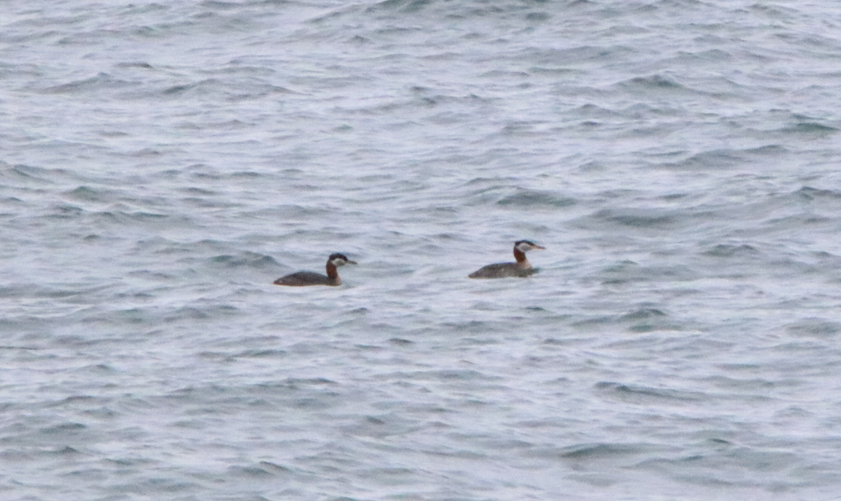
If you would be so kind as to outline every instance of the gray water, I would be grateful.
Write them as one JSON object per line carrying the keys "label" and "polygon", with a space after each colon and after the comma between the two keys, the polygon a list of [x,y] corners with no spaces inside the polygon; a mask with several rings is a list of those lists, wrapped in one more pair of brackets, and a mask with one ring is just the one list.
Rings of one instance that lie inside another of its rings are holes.
{"label": "gray water", "polygon": [[[841,500],[841,241],[841,146],[841,4],[834,1],[593,0],[589,1],[369,0],[102,2],[11,0],[0,10],[0,500],[695,500]],[[485,264],[510,260],[514,240],[530,239],[548,248],[529,255],[541,272],[527,279],[469,280],[466,275]],[[322,271],[331,252],[343,252],[360,264],[343,268],[339,287],[281,288],[271,281],[294,270]]]}

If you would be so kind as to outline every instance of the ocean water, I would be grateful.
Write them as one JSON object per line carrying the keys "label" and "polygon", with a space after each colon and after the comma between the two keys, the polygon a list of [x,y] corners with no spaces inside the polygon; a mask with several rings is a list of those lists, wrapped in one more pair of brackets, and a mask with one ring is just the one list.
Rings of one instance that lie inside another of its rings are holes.
{"label": "ocean water", "polygon": [[[110,2],[11,0],[0,9],[0,500],[403,500],[841,500],[841,169],[841,4],[832,1],[596,0],[366,0]],[[469,280],[466,275],[485,264],[510,260],[514,240],[531,239],[547,248],[529,255],[541,272],[527,279]],[[271,281],[294,270],[322,271],[329,253],[343,252],[360,264],[341,268],[341,287],[281,288]]]}

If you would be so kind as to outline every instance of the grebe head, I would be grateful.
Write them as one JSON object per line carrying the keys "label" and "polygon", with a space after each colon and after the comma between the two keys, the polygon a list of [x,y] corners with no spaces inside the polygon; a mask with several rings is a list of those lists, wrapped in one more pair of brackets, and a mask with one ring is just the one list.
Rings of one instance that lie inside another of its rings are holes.
{"label": "grebe head", "polygon": [[343,266],[346,264],[357,264],[356,262],[348,259],[345,255],[339,253],[335,253],[330,255],[327,262],[337,267]]}
{"label": "grebe head", "polygon": [[545,250],[545,247],[540,246],[530,241],[526,240],[516,241],[514,247],[518,250],[522,252],[526,252],[532,250]]}

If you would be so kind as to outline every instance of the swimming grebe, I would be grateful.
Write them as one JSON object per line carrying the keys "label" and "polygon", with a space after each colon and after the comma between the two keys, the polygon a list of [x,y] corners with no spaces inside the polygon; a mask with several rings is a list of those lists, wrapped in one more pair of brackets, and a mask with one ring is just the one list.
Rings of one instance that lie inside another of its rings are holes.
{"label": "swimming grebe", "polygon": [[525,252],[532,250],[545,248],[527,240],[515,241],[513,253],[517,262],[499,263],[487,265],[470,274],[468,278],[495,278],[518,277],[526,277],[536,272],[526,257]]}
{"label": "swimming grebe", "polygon": [[350,260],[344,254],[335,253],[329,256],[326,265],[326,276],[315,272],[303,271],[293,273],[280,278],[272,283],[276,285],[293,286],[302,286],[323,285],[336,286],[341,285],[342,281],[337,272],[337,268],[346,264],[358,264]]}

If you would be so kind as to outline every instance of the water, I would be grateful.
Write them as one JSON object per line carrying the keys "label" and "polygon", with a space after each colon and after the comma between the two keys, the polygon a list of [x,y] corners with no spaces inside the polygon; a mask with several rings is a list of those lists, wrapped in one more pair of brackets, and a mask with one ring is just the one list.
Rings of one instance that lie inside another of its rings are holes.
{"label": "water", "polygon": [[[841,499],[841,389],[838,384],[841,282],[839,139],[841,99],[841,8],[833,2],[588,1],[323,1],[292,2],[6,2],[0,15],[0,357],[0,498],[12,500],[182,500]],[[512,243],[527,238],[548,248],[530,255],[540,273],[528,279],[481,281],[465,277],[484,264],[511,259]],[[343,252],[361,264],[340,269],[345,284],[338,288],[281,289],[270,282],[297,269],[321,271],[330,252]]]}

